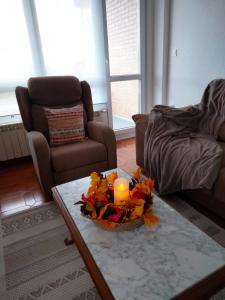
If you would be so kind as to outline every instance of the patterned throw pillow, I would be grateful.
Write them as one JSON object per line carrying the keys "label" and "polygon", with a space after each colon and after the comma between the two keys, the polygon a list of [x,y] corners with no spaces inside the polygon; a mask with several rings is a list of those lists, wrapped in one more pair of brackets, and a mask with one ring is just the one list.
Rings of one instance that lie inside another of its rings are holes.
{"label": "patterned throw pillow", "polygon": [[51,109],[47,108],[45,109],[48,122],[49,133],[50,139],[50,146],[54,146],[71,143],[85,139],[85,134],[83,114],[83,105],[78,105],[70,108],[56,109]]}

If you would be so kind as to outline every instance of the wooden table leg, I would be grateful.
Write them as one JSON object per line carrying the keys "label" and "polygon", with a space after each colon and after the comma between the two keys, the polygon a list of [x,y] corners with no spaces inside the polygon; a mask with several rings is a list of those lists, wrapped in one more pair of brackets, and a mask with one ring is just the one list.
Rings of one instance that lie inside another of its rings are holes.
{"label": "wooden table leg", "polygon": [[74,241],[70,238],[65,238],[64,241],[65,245],[68,246],[74,244]]}

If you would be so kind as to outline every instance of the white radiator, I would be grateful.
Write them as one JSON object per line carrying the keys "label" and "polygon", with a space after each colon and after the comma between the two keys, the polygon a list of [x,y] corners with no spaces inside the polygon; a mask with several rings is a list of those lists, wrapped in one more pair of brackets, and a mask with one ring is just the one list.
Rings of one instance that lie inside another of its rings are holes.
{"label": "white radiator", "polygon": [[[0,124],[0,161],[4,161],[25,156],[30,155],[28,142],[27,139],[26,133],[25,131],[22,123],[15,123],[13,124]],[[97,121],[102,122],[106,124],[108,123],[108,116],[107,111],[108,110],[102,109],[94,112],[94,119]]]}
{"label": "white radiator", "polygon": [[108,113],[106,109],[102,110],[99,110],[94,112],[94,120],[98,122],[102,122],[107,125],[108,125]]}
{"label": "white radiator", "polygon": [[23,124],[19,123],[14,124],[0,125],[0,161],[4,161],[29,155],[29,148],[25,130],[24,129]]}

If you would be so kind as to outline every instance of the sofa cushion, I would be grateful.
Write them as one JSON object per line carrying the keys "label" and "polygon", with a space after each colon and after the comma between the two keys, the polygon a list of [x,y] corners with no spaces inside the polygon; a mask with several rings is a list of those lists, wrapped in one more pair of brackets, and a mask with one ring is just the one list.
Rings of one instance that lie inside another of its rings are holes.
{"label": "sofa cushion", "polygon": [[90,139],[88,139],[83,141],[72,144],[64,145],[56,147],[51,147],[51,151],[52,163],[54,171],[59,172],[79,167],[86,165],[90,165],[99,162],[103,161],[107,161],[107,152],[104,144],[102,144]]}
{"label": "sofa cushion", "polygon": [[50,141],[50,146],[56,146],[64,144],[74,143],[74,142],[83,140],[85,137],[84,123],[83,116],[83,105],[78,105],[70,108],[56,109],[50,109],[46,108],[45,111],[47,116],[49,133]]}

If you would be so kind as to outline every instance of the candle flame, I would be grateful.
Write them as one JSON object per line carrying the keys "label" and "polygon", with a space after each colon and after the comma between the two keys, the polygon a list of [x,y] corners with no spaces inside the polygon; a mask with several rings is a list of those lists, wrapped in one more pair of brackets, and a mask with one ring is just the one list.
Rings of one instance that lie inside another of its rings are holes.
{"label": "candle flame", "polygon": [[118,189],[122,191],[126,189],[125,188],[124,184],[120,184],[119,186],[118,184]]}

